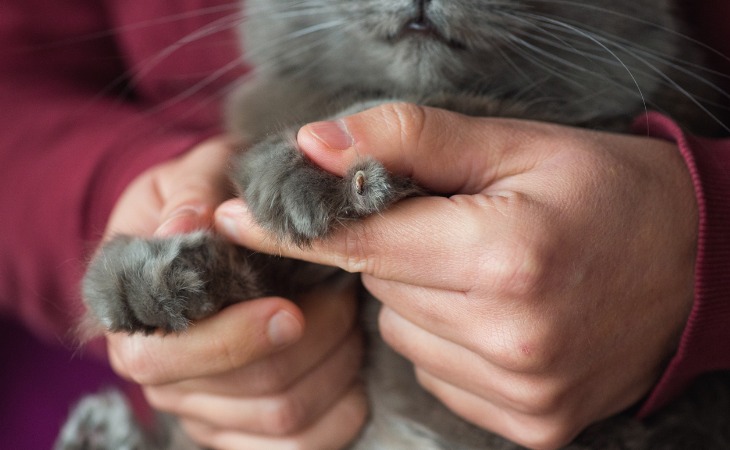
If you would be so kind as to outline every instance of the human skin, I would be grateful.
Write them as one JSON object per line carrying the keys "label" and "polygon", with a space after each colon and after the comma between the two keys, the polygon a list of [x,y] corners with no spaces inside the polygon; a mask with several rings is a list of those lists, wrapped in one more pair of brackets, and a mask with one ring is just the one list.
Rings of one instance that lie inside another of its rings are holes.
{"label": "human skin", "polygon": [[582,429],[639,401],[652,388],[676,346],[691,309],[698,222],[696,202],[690,175],[676,147],[670,142],[518,120],[467,117],[450,112],[406,104],[388,104],[332,122],[305,125],[298,133],[298,146],[314,163],[339,176],[358,158],[371,155],[395,173],[408,176],[435,195],[406,199],[382,214],[348,224],[305,249],[281,245],[256,226],[241,200],[226,201],[216,212],[216,227],[235,241],[250,248],[340,267],[360,274],[366,288],[383,303],[379,326],[387,343],[414,363],[418,381],[454,412],[477,425],[531,448],[555,448],[570,442]]}
{"label": "human skin", "polygon": [[[324,286],[304,295],[296,304],[284,298],[264,298],[237,304],[191,326],[186,332],[176,335],[106,334],[111,365],[119,374],[140,384],[148,401],[157,409],[177,415],[189,435],[202,446],[219,449],[258,448],[272,449],[287,448],[317,449],[342,447],[356,436],[367,415],[367,404],[357,377],[361,356],[361,337],[355,322],[356,300],[352,282]],[[225,138],[217,137],[204,142],[179,158],[149,169],[134,180],[120,197],[109,219],[106,234],[124,233],[145,236],[163,236],[211,227],[215,208],[229,195],[225,176],[232,150]]]}

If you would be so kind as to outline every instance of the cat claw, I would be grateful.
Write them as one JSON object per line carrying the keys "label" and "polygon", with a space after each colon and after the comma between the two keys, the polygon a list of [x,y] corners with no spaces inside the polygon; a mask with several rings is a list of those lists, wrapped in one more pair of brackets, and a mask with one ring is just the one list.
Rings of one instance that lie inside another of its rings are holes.
{"label": "cat claw", "polygon": [[364,172],[360,170],[356,172],[353,181],[356,193],[359,195],[363,195],[364,191],[364,187],[366,182],[366,177]]}

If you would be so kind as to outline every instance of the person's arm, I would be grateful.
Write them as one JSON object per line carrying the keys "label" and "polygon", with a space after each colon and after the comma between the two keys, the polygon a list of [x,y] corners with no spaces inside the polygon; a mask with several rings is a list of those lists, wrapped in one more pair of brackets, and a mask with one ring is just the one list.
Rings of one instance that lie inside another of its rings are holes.
{"label": "person's arm", "polygon": [[0,202],[2,213],[0,221],[0,312],[19,317],[39,335],[66,339],[81,310],[77,284],[87,256],[104,230],[109,213],[124,188],[145,169],[187,151],[217,131],[216,127],[182,128],[171,126],[171,118],[149,114],[150,104],[141,105],[130,97],[120,96],[119,89],[108,90],[125,68],[114,42],[115,34],[99,35],[108,28],[102,7],[94,2],[57,5],[47,4],[34,12],[32,6],[17,0],[0,4],[0,107],[3,111],[0,126]]}
{"label": "person's arm", "polygon": [[698,138],[685,133],[681,128],[666,117],[658,114],[649,114],[649,120],[639,119],[636,123],[638,133],[676,142],[691,174],[697,200],[699,216],[699,230],[695,272],[693,308],[677,351],[660,380],[639,411],[640,416],[651,414],[678,394],[698,375],[719,370],[730,370],[730,277],[730,190],[730,139],[715,140]]}

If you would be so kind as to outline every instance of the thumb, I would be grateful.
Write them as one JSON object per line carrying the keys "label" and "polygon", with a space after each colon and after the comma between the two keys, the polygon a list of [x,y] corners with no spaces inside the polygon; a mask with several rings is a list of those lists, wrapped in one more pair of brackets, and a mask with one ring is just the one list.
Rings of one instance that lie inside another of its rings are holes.
{"label": "thumb", "polygon": [[228,188],[223,181],[232,148],[229,142],[223,137],[218,136],[203,142],[180,159],[173,161],[161,169],[157,179],[157,191],[161,195],[162,205],[160,213],[159,225],[155,232],[155,236],[167,236],[175,234],[186,233],[211,226],[215,208],[227,197]]}
{"label": "thumb", "polygon": [[471,117],[445,110],[404,103],[389,103],[332,121],[311,123],[300,129],[297,138],[301,150],[316,164],[328,171],[341,176],[359,157],[370,156],[384,164],[390,171],[413,179],[421,186],[435,193],[477,193],[501,177],[519,173],[534,165],[537,155],[533,152],[523,152],[541,131],[539,123],[526,126],[527,122],[507,119]]}
{"label": "thumb", "polygon": [[301,309],[290,301],[280,298],[270,297],[234,304],[198,322],[184,333],[167,335],[160,332],[150,335],[139,334],[111,333],[107,335],[110,362],[118,374],[142,384],[162,384],[188,379],[211,376],[235,369],[279,351],[297,342],[304,332],[305,320]]}

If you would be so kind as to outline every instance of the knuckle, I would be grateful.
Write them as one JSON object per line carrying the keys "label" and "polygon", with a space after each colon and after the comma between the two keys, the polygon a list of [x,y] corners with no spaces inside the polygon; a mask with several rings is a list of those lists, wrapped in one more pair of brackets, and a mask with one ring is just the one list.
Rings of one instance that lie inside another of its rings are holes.
{"label": "knuckle", "polygon": [[114,367],[116,371],[126,376],[136,383],[143,385],[152,385],[160,383],[161,379],[157,365],[154,363],[155,359],[145,350],[144,346],[138,344],[138,339],[129,339],[124,347],[116,353]]}
{"label": "knuckle", "polygon": [[286,364],[275,361],[266,361],[253,366],[247,374],[246,380],[246,384],[251,393],[257,395],[275,395],[284,392],[292,383],[296,376]]}
{"label": "knuckle", "polygon": [[339,255],[337,265],[344,270],[351,273],[374,273],[376,262],[374,255],[369,250],[370,233],[367,227],[361,223],[357,223],[347,227],[345,233],[346,233],[342,248],[336,253]]}
{"label": "knuckle", "polygon": [[507,370],[518,373],[531,374],[545,373],[554,367],[558,362],[560,358],[561,339],[558,333],[554,332],[551,326],[539,319],[534,319],[523,316],[513,318],[507,326],[510,332],[504,332],[497,342],[501,341],[501,345],[493,345],[483,351],[488,353],[485,357],[495,364]]}
{"label": "knuckle", "polygon": [[420,386],[426,391],[436,395],[439,386],[435,378],[428,374],[426,371],[419,367],[416,367],[414,371],[415,377],[418,384]]}
{"label": "knuckle", "polygon": [[380,332],[382,340],[392,348],[400,353],[403,353],[402,342],[401,336],[394,327],[390,325],[392,323],[386,318],[388,317],[380,313],[379,319],[378,328]]}
{"label": "knuckle", "polygon": [[420,366],[422,353],[415,350],[419,343],[413,339],[409,339],[409,335],[405,333],[401,325],[401,321],[397,319],[397,313],[388,308],[382,308],[378,318],[378,329],[384,342],[391,348],[417,365],[415,366]]}
{"label": "knuckle", "polygon": [[412,145],[413,139],[423,135],[425,129],[427,117],[426,109],[422,106],[411,103],[401,102],[389,103],[382,106],[381,111],[388,123],[393,123],[397,128],[400,133],[401,144],[402,148],[406,148]]}
{"label": "knuckle", "polygon": [[283,396],[273,400],[262,417],[263,425],[266,431],[272,435],[281,436],[286,436],[297,432],[307,425],[307,421],[308,417],[306,411],[301,402],[290,396]]}
{"label": "knuckle", "polygon": [[176,406],[169,395],[167,395],[159,389],[151,388],[144,388],[144,395],[150,405],[156,409],[162,411],[169,412],[173,412],[176,410]]}
{"label": "knuckle", "polygon": [[523,426],[519,433],[520,437],[519,442],[529,448],[538,449],[549,449],[562,448],[571,442],[577,434],[577,431],[566,422],[560,419],[533,419]]}
{"label": "knuckle", "polygon": [[567,392],[560,384],[540,378],[538,379],[522,380],[512,387],[511,392],[507,396],[510,400],[513,408],[520,413],[535,417],[550,417],[557,416],[563,409]]}
{"label": "knuckle", "polygon": [[197,422],[181,418],[181,424],[185,434],[190,437],[193,441],[202,446],[206,447],[210,446],[215,439],[216,435],[215,431],[210,427]]}
{"label": "knuckle", "polygon": [[317,450],[319,449],[305,439],[301,439],[293,438],[294,439],[285,440],[276,444],[280,445],[276,448],[280,448],[282,450]]}
{"label": "knuckle", "polygon": [[510,243],[495,256],[491,255],[486,272],[491,279],[497,293],[505,298],[525,297],[540,291],[546,277],[550,258],[547,252],[540,246],[533,243],[524,238],[518,238]]}
{"label": "knuckle", "polygon": [[[488,203],[489,209],[506,217],[508,229],[489,252],[483,252],[478,261],[478,268],[482,274],[480,279],[486,283],[496,295],[509,298],[525,298],[542,292],[549,278],[551,266],[559,248],[555,243],[554,233],[550,230],[555,226],[553,220],[545,215],[540,206],[535,204],[533,198],[517,193],[507,196],[494,196],[489,198]],[[480,215],[477,220],[483,223],[484,217]]]}

